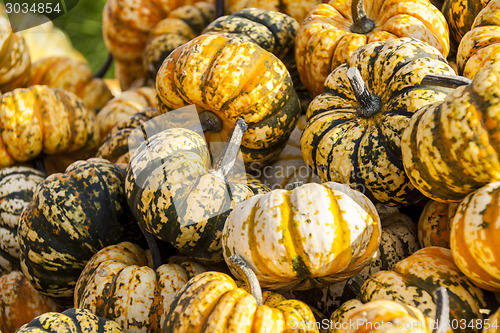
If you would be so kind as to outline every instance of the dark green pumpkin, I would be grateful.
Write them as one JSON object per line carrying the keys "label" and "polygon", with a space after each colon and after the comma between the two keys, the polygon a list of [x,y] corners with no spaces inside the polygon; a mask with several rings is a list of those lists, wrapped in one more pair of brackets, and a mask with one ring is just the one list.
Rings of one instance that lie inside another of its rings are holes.
{"label": "dark green pumpkin", "polygon": [[33,200],[20,216],[18,234],[21,251],[21,269],[33,286],[42,293],[54,297],[67,297],[72,296],[76,282],[87,261],[102,248],[126,240],[134,240],[141,233],[130,215],[126,202],[124,187],[124,176],[117,167],[108,161],[101,159],[93,158],[86,161],[78,161],[70,165],[65,172],[50,175],[36,189]]}
{"label": "dark green pumpkin", "polygon": [[30,322],[19,329],[16,333],[27,333],[31,332],[36,333],[80,333],[84,332],[89,333],[120,333],[124,331],[116,322],[96,316],[87,310],[75,308],[71,308],[62,312],[63,313],[52,312],[46,313],[37,317]]}
{"label": "dark green pumpkin", "polygon": [[36,186],[44,180],[45,176],[42,172],[32,168],[20,166],[10,167],[0,169],[0,275],[19,268],[19,260],[20,250],[17,235],[17,231],[19,218],[24,208],[31,202]]}
{"label": "dark green pumpkin", "polygon": [[445,0],[442,9],[443,15],[445,16],[450,32],[451,39],[458,45],[465,34],[470,31],[475,18],[480,11],[485,7],[490,0]]}

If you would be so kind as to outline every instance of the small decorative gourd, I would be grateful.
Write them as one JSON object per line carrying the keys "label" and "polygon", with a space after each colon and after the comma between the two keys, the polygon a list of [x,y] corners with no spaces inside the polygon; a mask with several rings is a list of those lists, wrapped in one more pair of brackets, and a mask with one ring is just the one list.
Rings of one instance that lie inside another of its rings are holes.
{"label": "small decorative gourd", "polygon": [[339,183],[329,182],[321,184],[311,183],[288,190],[277,189],[265,194],[254,196],[236,206],[229,216],[222,233],[222,243],[224,258],[227,262],[232,255],[239,255],[245,260],[258,277],[261,286],[271,289],[307,289],[324,286],[349,278],[363,269],[377,250],[379,245],[381,229],[379,217],[375,207],[368,198],[361,193]]}
{"label": "small decorative gourd", "polygon": [[225,12],[231,14],[246,8],[257,8],[272,11],[281,12],[291,16],[298,22],[302,22],[308,13],[316,6],[323,2],[327,2],[327,0],[224,0]]}
{"label": "small decorative gourd", "polygon": [[420,217],[418,224],[418,239],[420,247],[437,246],[448,248],[450,248],[450,230],[451,220],[454,215],[458,205],[457,203],[442,203],[431,199],[425,206]]}
{"label": "small decorative gourd", "polygon": [[449,26],[450,38],[458,46],[465,34],[471,30],[474,20],[478,14],[486,5],[491,0],[445,0],[442,7],[437,8],[442,8],[442,12]]}

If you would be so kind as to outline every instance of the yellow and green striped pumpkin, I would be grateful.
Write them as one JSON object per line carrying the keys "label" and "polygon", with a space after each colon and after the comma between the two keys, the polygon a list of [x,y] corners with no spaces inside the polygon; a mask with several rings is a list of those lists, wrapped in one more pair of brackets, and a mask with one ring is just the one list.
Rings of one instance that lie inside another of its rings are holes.
{"label": "yellow and green striped pumpkin", "polygon": [[425,206],[420,216],[418,223],[418,239],[420,247],[437,246],[450,248],[450,230],[451,220],[453,217],[457,208],[458,204],[454,203],[442,203],[431,199]]}
{"label": "yellow and green striped pumpkin", "polygon": [[300,102],[294,89],[290,75],[285,66],[275,55],[266,51],[256,44],[237,37],[228,37],[216,34],[209,34],[200,36],[178,48],[167,57],[157,75],[156,86],[160,111],[164,113],[194,103],[200,111],[208,111],[221,121],[222,126],[213,131],[204,132],[208,142],[225,142],[239,117],[243,118],[248,127],[243,139],[241,148],[245,163],[255,162],[263,165],[277,157],[284,146],[298,119],[300,111]]}
{"label": "yellow and green striped pumpkin", "polygon": [[[441,12],[427,0],[413,0],[405,1],[383,0],[378,1],[360,0],[331,0],[326,4],[320,4],[313,9],[302,22],[297,35],[295,52],[299,74],[302,81],[306,88],[315,96],[324,92],[324,83],[328,75],[336,68],[350,59],[353,52],[358,48],[369,43],[406,37],[418,39],[436,48],[445,58],[449,53],[449,36],[447,23]],[[354,10],[358,8],[365,10]]]}
{"label": "yellow and green striped pumpkin", "polygon": [[[450,320],[459,323],[461,319],[467,323],[484,319],[480,309],[488,308],[484,292],[479,288],[473,285],[454,263],[451,250],[439,247],[426,247],[397,263],[392,271],[381,271],[373,275],[365,281],[361,288],[360,297],[363,302],[367,302],[375,300],[393,300],[417,308],[426,316],[432,318],[436,312],[436,301],[434,293],[439,286],[445,286],[448,290],[450,312],[449,316]],[[480,332],[479,327],[466,327],[456,324],[453,332],[462,333]]]}
{"label": "yellow and green striped pumpkin", "polygon": [[[308,123],[304,129],[301,139],[301,148],[304,160],[319,176],[323,181],[333,181],[349,184],[364,193],[371,199],[387,205],[400,206],[414,203],[423,197],[410,182],[403,167],[400,143],[402,134],[414,112],[423,106],[444,99],[450,89],[419,84],[426,74],[455,74],[438,50],[419,40],[408,38],[401,38],[388,41],[373,42],[357,49],[348,61],[334,70],[328,77],[325,83],[325,92],[315,97],[309,106],[307,113]],[[358,69],[369,95],[369,101],[357,96],[348,76],[353,69]]]}
{"label": "yellow and green striped pumpkin", "polygon": [[324,184],[308,183],[290,190],[277,189],[268,193],[254,196],[236,206],[229,216],[223,231],[222,240],[224,258],[227,263],[231,256],[238,255],[242,257],[256,274],[262,287],[272,289],[309,289],[313,287],[319,287],[350,278],[365,267],[378,248],[381,230],[379,217],[375,207],[368,198],[361,193],[339,183],[329,182]]}
{"label": "yellow and green striped pumpkin", "polygon": [[13,167],[0,168],[0,275],[19,268],[19,259],[20,251],[17,233],[19,218],[22,212],[31,202],[37,185],[43,181],[45,176],[42,172],[32,168],[23,166],[17,166]]}
{"label": "yellow and green striped pumpkin", "polygon": [[86,161],[78,161],[70,165],[64,173],[52,174],[38,185],[32,201],[23,211],[19,220],[18,235],[21,251],[21,270],[37,290],[44,294],[55,297],[71,297],[77,280],[87,261],[102,248],[126,240],[133,240],[140,237],[140,232],[127,207],[124,186],[124,176],[119,168],[108,161],[94,158]]}
{"label": "yellow and green striped pumpkin", "polygon": [[225,12],[230,14],[244,9],[245,8],[257,8],[265,10],[281,12],[293,17],[297,22],[302,22],[308,13],[316,6],[323,2],[327,2],[327,0],[224,0]]}
{"label": "yellow and green striped pumpkin", "polygon": [[445,0],[441,8],[444,16],[448,24],[451,39],[458,45],[465,34],[470,31],[477,14],[483,9],[490,0]]}
{"label": "yellow and green striped pumpkin", "polygon": [[129,242],[124,242],[106,247],[98,252],[89,260],[81,274],[75,287],[74,302],[74,307],[86,309],[101,317],[115,321],[127,332],[160,332],[162,324],[166,317],[166,310],[177,291],[196,275],[207,271],[204,267],[196,262],[186,261],[180,264],[174,263],[163,264],[156,269],[152,268],[145,253],[139,246]]}
{"label": "yellow and green striped pumpkin", "polygon": [[497,110],[497,106],[500,101],[500,61],[480,71],[470,84],[456,88],[443,101],[424,106],[414,114],[403,133],[401,141],[404,168],[412,184],[428,197],[439,202],[458,202],[471,192],[491,182],[500,180],[500,162],[499,158],[500,148],[500,114]]}
{"label": "yellow and green striped pumpkin", "polygon": [[75,308],[71,308],[60,313],[54,312],[48,312],[37,317],[30,322],[19,329],[16,333],[78,333],[82,332],[93,333],[121,333],[125,331],[115,322],[97,316],[87,310]]}
{"label": "yellow and green striped pumpkin", "polygon": [[456,264],[463,273],[475,284],[483,289],[496,292],[500,292],[500,250],[498,246],[500,232],[498,224],[500,212],[500,182],[493,182],[481,188],[470,194],[459,204],[455,214],[451,221],[450,247]]}

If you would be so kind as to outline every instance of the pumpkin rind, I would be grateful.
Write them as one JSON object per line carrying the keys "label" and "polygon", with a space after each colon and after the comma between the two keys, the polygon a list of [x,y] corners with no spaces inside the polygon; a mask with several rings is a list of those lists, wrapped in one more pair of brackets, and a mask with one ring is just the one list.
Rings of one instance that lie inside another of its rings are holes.
{"label": "pumpkin rind", "polygon": [[493,182],[468,195],[459,205],[451,221],[450,247],[456,264],[463,273],[476,285],[483,289],[498,292],[500,291],[500,253],[497,249],[499,231],[497,226],[500,212],[500,182]]}
{"label": "pumpkin rind", "polygon": [[459,202],[467,195],[477,189],[493,181],[500,180],[500,162],[498,158],[500,150],[500,137],[497,132],[500,127],[500,114],[497,110],[497,106],[500,102],[500,90],[497,83],[500,78],[500,63],[496,63],[477,74],[472,83],[455,89],[441,102],[434,103],[423,107],[414,114],[403,133],[401,141],[404,168],[412,184],[421,192],[431,199],[442,202]]}
{"label": "pumpkin rind", "polygon": [[450,229],[451,221],[458,205],[453,203],[449,204],[430,200],[425,206],[420,217],[418,224],[418,240],[421,247],[436,246],[450,248]]}
{"label": "pumpkin rind", "polygon": [[442,12],[448,24],[450,35],[454,42],[458,45],[465,34],[471,30],[474,20],[477,15],[486,5],[491,0],[445,0],[442,8]]}
{"label": "pumpkin rind", "polygon": [[380,222],[375,207],[364,195],[341,184],[331,182],[320,185],[313,183],[305,184],[290,191],[277,189],[265,194],[254,196],[236,206],[229,216],[223,231],[222,240],[224,257],[226,261],[233,255],[240,255],[256,274],[262,287],[272,289],[308,289],[347,279],[362,270],[378,248],[380,237]]}
{"label": "pumpkin rind", "polygon": [[97,252],[106,246],[114,244],[122,240],[133,239],[138,235],[138,229],[128,215],[128,207],[126,206],[123,175],[117,167],[104,159],[90,159],[86,161],[78,161],[69,166],[65,173],[59,173],[48,176],[37,188],[32,201],[23,212],[19,221],[18,235],[21,251],[21,269],[37,290],[44,294],[56,297],[72,297],[76,281],[87,261]]}
{"label": "pumpkin rind", "polygon": [[[347,63],[336,68],[328,77],[325,83],[325,92],[315,97],[309,106],[307,113],[308,122],[301,136],[301,149],[304,160],[318,175],[324,181],[334,181],[350,185],[361,191],[371,199],[387,205],[399,206],[414,203],[423,197],[410,182],[403,167],[400,142],[404,130],[408,125],[412,116],[420,107],[444,99],[450,89],[421,85],[420,82],[425,75],[435,73],[454,75],[454,72],[438,50],[418,40],[407,38],[371,43],[357,49]],[[347,70],[353,67],[358,68],[363,79],[370,93],[380,98],[380,110],[370,117],[360,114],[361,104],[355,97],[352,87],[347,77]]]}
{"label": "pumpkin rind", "polygon": [[254,43],[245,41],[237,37],[227,37],[215,34],[211,35],[202,35],[179,47],[166,58],[158,73],[156,83],[159,108],[162,113],[194,103],[201,110],[211,111],[221,119],[223,125],[219,132],[204,132],[208,142],[226,142],[237,119],[241,116],[248,127],[243,139],[241,148],[245,163],[256,162],[264,164],[275,158],[283,148],[297,121],[300,111],[300,104],[289,74],[283,63],[275,56]]}
{"label": "pumpkin rind", "polygon": [[301,80],[305,86],[314,96],[323,92],[324,84],[327,77],[335,68],[348,61],[355,49],[371,42],[406,37],[416,38],[425,42],[436,48],[446,57],[449,51],[449,43],[448,26],[441,12],[427,0],[397,1],[388,0],[380,1],[364,1],[365,13],[375,24],[375,28],[367,34],[359,34],[351,32],[353,22],[351,12],[351,1],[341,0],[332,0],[327,4],[321,4],[317,6],[309,13],[300,26],[297,36],[295,52],[298,68]]}
{"label": "pumpkin rind", "polygon": [[292,17],[300,23],[313,8],[322,2],[326,2],[326,0],[280,0],[282,1],[274,0],[227,0],[225,3],[225,12],[230,14],[241,10],[245,8],[257,8],[272,11],[282,12]]}

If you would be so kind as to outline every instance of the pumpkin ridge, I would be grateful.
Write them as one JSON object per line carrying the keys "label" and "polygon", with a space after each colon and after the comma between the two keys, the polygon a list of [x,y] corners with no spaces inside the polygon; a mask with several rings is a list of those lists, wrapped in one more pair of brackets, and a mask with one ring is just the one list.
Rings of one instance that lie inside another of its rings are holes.
{"label": "pumpkin ridge", "polygon": [[10,253],[6,252],[0,245],[0,258],[4,259],[8,262],[15,267],[19,266],[19,262],[18,264],[19,258],[18,258],[13,257]]}

